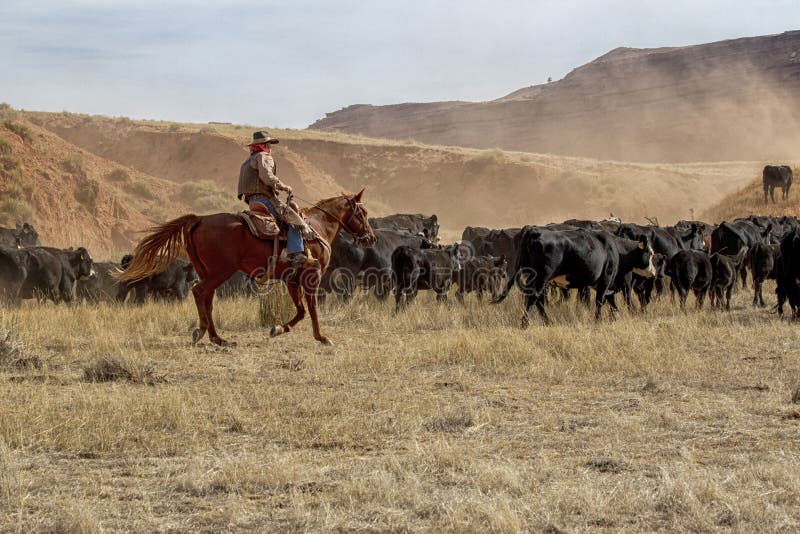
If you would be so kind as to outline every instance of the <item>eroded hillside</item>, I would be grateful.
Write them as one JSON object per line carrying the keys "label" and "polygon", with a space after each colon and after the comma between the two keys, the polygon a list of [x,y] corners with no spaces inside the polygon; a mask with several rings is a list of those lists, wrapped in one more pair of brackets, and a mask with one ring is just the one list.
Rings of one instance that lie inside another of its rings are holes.
{"label": "eroded hillside", "polygon": [[[275,147],[279,175],[303,198],[312,200],[365,187],[370,212],[381,215],[392,211],[438,213],[445,228],[456,234],[466,225],[505,226],[556,221],[572,217],[602,218],[611,213],[629,220],[642,220],[647,215],[665,222],[694,216],[748,183],[762,164],[743,162],[704,164],[639,164],[534,154],[423,145],[320,132],[271,129],[282,142]],[[30,114],[35,121],[94,154],[183,185],[205,180],[225,189],[233,200],[239,167],[247,152],[245,146],[253,126],[175,124],[61,114]]]}
{"label": "eroded hillside", "polygon": [[[116,257],[120,252],[128,251],[139,238],[138,232],[166,218],[173,213],[195,209],[194,197],[188,197],[178,184],[105,159],[67,141],[51,132],[28,121],[22,114],[3,107],[0,120],[0,188],[2,195],[0,202],[0,224],[10,226],[23,221],[31,221],[37,229],[43,243],[63,247],[84,245],[88,247],[96,258]],[[218,191],[210,194],[219,199]]]}

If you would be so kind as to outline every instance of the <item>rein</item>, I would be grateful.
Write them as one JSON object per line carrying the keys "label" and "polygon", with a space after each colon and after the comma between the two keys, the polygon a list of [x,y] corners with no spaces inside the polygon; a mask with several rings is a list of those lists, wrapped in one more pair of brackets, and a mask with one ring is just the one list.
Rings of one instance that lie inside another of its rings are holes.
{"label": "rein", "polygon": [[369,238],[366,232],[362,235],[356,237],[355,234],[349,226],[349,224],[355,216],[357,203],[351,199],[347,199],[348,203],[352,204],[353,208],[350,216],[346,222],[339,217],[331,213],[320,206],[318,202],[314,203],[299,196],[291,194],[287,200],[287,204],[293,198],[298,199],[310,205],[311,210],[315,208],[339,222],[345,230],[354,235],[357,242],[361,242]]}

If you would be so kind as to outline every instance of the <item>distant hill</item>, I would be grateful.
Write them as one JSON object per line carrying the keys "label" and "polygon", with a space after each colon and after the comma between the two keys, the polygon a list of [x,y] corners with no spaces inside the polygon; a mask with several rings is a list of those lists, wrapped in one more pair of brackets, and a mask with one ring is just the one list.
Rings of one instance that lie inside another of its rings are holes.
{"label": "distant hill", "polygon": [[569,73],[564,79],[552,83],[523,88],[497,100],[477,103],[465,102],[410,103],[384,106],[354,105],[329,114],[308,128],[395,139],[411,139],[432,144],[501,149],[626,161],[675,162],[741,160],[775,160],[796,158],[800,148],[800,30],[782,34],[730,40],[693,46],[650,49],[618,48]]}

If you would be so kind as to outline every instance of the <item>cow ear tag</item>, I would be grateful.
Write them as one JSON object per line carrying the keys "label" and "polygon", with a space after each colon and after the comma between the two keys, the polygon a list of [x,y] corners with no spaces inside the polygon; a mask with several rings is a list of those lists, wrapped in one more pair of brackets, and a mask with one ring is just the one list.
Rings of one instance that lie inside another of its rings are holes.
{"label": "cow ear tag", "polygon": [[640,249],[644,249],[645,247],[643,242],[639,242],[638,247]]}

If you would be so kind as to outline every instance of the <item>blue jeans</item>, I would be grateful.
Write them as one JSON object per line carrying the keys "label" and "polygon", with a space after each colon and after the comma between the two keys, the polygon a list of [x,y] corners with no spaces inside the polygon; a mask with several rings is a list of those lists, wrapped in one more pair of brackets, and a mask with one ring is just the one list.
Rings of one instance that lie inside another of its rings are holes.
{"label": "blue jeans", "polygon": [[[287,252],[290,254],[304,251],[304,246],[302,237],[299,231],[290,225],[287,225]],[[257,195],[250,198],[250,202],[258,202],[262,203],[278,222],[283,222],[279,214],[268,198],[262,195]]]}

